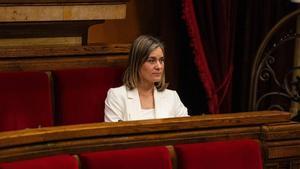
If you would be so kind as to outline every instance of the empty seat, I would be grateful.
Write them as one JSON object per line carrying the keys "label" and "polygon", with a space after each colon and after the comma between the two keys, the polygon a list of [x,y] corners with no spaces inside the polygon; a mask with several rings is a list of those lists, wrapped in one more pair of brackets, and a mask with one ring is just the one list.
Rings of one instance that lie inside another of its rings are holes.
{"label": "empty seat", "polygon": [[82,165],[82,169],[172,169],[171,159],[167,147],[149,147],[147,148],[138,148],[122,150],[104,151],[100,152],[84,153],[79,155],[80,160]]}
{"label": "empty seat", "polygon": [[78,124],[85,123],[100,122],[104,122],[104,101],[106,97],[107,92],[109,88],[114,87],[121,85],[123,69],[121,68],[103,67],[101,68],[90,68],[80,69],[66,70],[54,71],[53,73],[55,84],[55,88],[57,120],[57,125]]}
{"label": "empty seat", "polygon": [[49,77],[45,72],[0,72],[0,131],[14,130],[28,128],[36,128],[40,126],[52,126],[53,124],[52,100],[51,95],[51,87]]}
{"label": "empty seat", "polygon": [[78,162],[76,158],[70,155],[57,155],[55,156],[51,156],[40,158],[33,159],[29,160],[25,160],[12,162],[4,163],[0,163],[0,169],[79,169],[79,167]]}
{"label": "empty seat", "polygon": [[234,141],[228,141],[216,142],[202,143],[179,145],[175,145],[175,150],[177,155],[178,163],[178,169],[262,169],[263,167],[261,158],[260,145],[258,141],[254,140],[238,140]]}

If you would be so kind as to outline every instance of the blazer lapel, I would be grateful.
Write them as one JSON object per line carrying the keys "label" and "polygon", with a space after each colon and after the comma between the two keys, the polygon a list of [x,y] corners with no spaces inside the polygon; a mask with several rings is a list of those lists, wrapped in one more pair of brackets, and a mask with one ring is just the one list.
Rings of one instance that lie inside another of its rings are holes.
{"label": "blazer lapel", "polygon": [[127,120],[130,120],[135,119],[136,114],[141,110],[140,103],[139,94],[138,96],[138,91],[136,88],[132,90],[126,89],[127,91],[127,105],[126,109],[127,115]]}
{"label": "blazer lapel", "polygon": [[166,111],[164,111],[164,106],[168,106],[163,104],[166,104],[165,100],[164,102],[164,97],[163,92],[161,92],[157,91],[156,87],[154,87],[154,95],[155,111],[155,117],[158,118],[163,118],[167,117]]}

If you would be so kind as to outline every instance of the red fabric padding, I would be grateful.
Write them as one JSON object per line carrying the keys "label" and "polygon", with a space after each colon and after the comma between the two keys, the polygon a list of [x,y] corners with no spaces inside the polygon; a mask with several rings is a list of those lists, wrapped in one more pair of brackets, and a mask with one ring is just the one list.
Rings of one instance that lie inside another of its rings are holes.
{"label": "red fabric padding", "polygon": [[78,69],[66,70],[54,71],[53,73],[55,84],[56,107],[56,111],[58,114],[57,125],[79,124],[83,123],[102,122],[104,121],[104,102],[109,88],[114,87],[121,85],[123,70],[122,68],[103,67],[101,68],[92,68]]}
{"label": "red fabric padding", "polygon": [[178,169],[262,169],[263,167],[261,156],[260,145],[258,141],[254,140],[237,140],[235,141],[212,142],[206,143],[189,144],[181,145],[176,145],[175,149],[178,159]]}
{"label": "red fabric padding", "polygon": [[56,155],[58,156],[54,156],[39,158],[35,159],[18,161],[5,163],[1,163],[0,165],[0,169],[79,169],[79,167],[78,162],[76,158],[70,155]]}
{"label": "red fabric padding", "polygon": [[82,169],[172,169],[171,157],[170,156],[167,147],[149,147],[147,148],[138,148],[122,150],[107,151],[99,152],[85,153],[79,155],[82,166]]}
{"label": "red fabric padding", "polygon": [[51,88],[50,81],[48,75],[44,72],[1,72],[0,75],[0,131],[14,130],[28,128],[36,128],[40,126],[52,126],[53,124],[52,100],[51,95]]}

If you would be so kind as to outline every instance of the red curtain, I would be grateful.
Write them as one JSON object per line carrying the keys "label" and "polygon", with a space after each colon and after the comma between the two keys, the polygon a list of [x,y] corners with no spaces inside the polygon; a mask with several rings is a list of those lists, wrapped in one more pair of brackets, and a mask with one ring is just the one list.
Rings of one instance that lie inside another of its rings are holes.
{"label": "red curtain", "polygon": [[209,1],[203,0],[182,0],[182,10],[183,20],[185,21],[190,40],[190,44],[193,50],[195,57],[195,63],[197,67],[199,77],[202,82],[208,98],[208,108],[210,113],[224,113],[231,112],[231,92],[233,68],[233,49],[234,39],[235,17],[235,5],[234,1],[222,0],[213,0]]}
{"label": "red curtain", "polygon": [[207,62],[205,52],[204,52],[202,40],[197,21],[194,8],[193,0],[183,0],[183,18],[185,21],[187,25],[188,32],[191,39],[191,45],[194,51],[195,58],[195,62],[199,72],[199,76],[202,81],[207,94],[208,100],[208,105],[209,111],[213,113],[217,113],[219,111],[218,108],[218,98],[216,94],[215,85],[209,68]]}

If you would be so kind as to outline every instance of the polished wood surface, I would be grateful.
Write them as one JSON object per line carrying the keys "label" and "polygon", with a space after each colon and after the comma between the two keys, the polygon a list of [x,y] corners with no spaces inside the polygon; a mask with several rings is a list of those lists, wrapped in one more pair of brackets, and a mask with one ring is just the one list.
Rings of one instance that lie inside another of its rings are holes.
{"label": "polished wood surface", "polygon": [[151,120],[146,120],[111,123],[99,123],[75,125],[51,127],[48,127],[36,129],[29,129],[17,131],[0,133],[0,148],[14,146],[18,146],[24,144],[30,144],[47,141],[67,140],[84,137],[98,137],[120,135],[126,134],[126,135],[143,133],[144,134],[156,132],[167,132],[177,130],[193,130],[211,128],[219,128],[235,126],[256,126],[276,122],[284,122],[289,120],[289,113],[286,112],[270,111],[260,112],[249,112],[229,114],[223,114],[207,115],[188,117]]}
{"label": "polished wood surface", "polygon": [[54,3],[58,4],[71,3],[94,3],[109,4],[124,3],[130,1],[128,0],[1,0],[0,3],[0,5],[6,5],[10,4],[14,5],[31,4],[45,4]]}
{"label": "polished wood surface", "polygon": [[[300,124],[295,122],[290,121],[290,113],[286,112],[272,111],[264,111],[262,112],[249,112],[228,114],[206,115],[189,117],[138,121],[107,123],[99,123],[63,126],[51,127],[4,132],[0,133],[0,161],[9,161],[65,153],[75,154],[88,151],[96,151],[116,149],[122,149],[132,147],[150,146],[159,145],[172,145],[182,143],[190,143],[247,138],[251,138],[261,140],[265,163],[268,168],[274,167],[274,165],[283,166],[287,163],[292,161],[290,158],[295,159],[300,156],[300,136],[298,133]],[[296,166],[296,161],[292,159]]]}
{"label": "polished wood surface", "polygon": [[12,47],[2,48],[0,52],[0,59],[17,58],[31,58],[44,57],[48,57],[53,56],[51,57],[70,56],[94,55],[113,54],[111,55],[122,54],[128,54],[129,50],[130,44],[97,44],[99,45],[95,44],[94,45],[82,46],[67,46],[69,45],[63,46],[41,46],[35,47],[37,46],[19,47]]}
{"label": "polished wood surface", "polygon": [[50,70],[65,69],[84,68],[88,67],[111,66],[120,66],[124,67],[127,63],[128,54],[130,46],[129,44],[109,44],[111,45],[97,44],[99,45],[77,46],[56,46],[14,47],[2,48],[0,52],[0,71],[25,71]]}
{"label": "polished wood surface", "polygon": [[[125,19],[128,0],[0,0],[0,12],[6,15],[0,15],[0,44],[5,43],[7,38],[13,38],[12,40],[16,38],[32,38],[41,37],[45,38],[50,37],[80,37],[82,40],[81,45],[88,45],[88,30],[90,26],[103,23],[106,20]],[[1,40],[5,38],[3,42]],[[15,43],[11,43],[10,46]]]}

